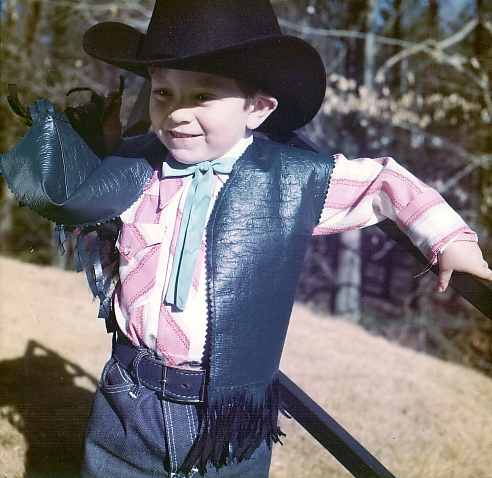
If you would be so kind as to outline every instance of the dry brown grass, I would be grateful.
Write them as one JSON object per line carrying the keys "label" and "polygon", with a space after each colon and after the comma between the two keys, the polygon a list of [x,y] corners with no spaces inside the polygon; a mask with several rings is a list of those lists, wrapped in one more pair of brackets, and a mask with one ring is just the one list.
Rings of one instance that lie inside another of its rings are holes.
{"label": "dry brown grass", "polygon": [[[492,380],[466,368],[435,359],[398,346],[344,321],[319,316],[300,306],[296,306],[282,364],[282,369],[351,433],[391,471],[400,478],[492,478]],[[80,460],[80,443],[94,382],[110,352],[110,337],[106,335],[103,323],[97,319],[97,304],[92,302],[83,275],[43,268],[0,257],[0,477],[15,478],[26,476],[62,477],[75,476]],[[292,420],[282,419],[287,436],[283,446],[275,449],[271,478],[339,478],[352,476]]]}

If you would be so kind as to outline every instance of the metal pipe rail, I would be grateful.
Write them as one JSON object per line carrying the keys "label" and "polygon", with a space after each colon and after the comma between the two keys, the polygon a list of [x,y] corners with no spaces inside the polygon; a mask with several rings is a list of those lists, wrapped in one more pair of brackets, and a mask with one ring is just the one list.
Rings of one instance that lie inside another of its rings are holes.
{"label": "metal pipe rail", "polygon": [[[450,281],[450,286],[487,317],[492,320],[492,290],[481,280],[469,274],[464,273],[454,272]],[[378,224],[379,228],[403,248],[423,264],[428,265],[429,261],[425,257],[411,242],[409,238],[403,233],[393,221],[389,220],[385,220]],[[437,265],[430,268],[437,275],[439,270]]]}
{"label": "metal pipe rail", "polygon": [[299,387],[280,371],[280,401],[284,410],[302,426],[354,476],[358,478],[397,478],[389,471],[340,425]]}

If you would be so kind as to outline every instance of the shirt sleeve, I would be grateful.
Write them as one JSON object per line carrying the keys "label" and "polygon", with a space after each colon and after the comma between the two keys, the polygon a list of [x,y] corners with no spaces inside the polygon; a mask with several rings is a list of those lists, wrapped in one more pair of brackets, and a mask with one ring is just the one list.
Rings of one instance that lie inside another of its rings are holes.
{"label": "shirt sleeve", "polygon": [[374,159],[368,158],[349,160],[342,155],[335,155],[336,162],[320,220],[312,235],[331,234],[364,227],[375,224],[387,218],[395,221],[398,226],[432,263],[437,263],[437,253],[442,251],[454,240],[476,241],[477,237],[458,214],[451,208],[437,191],[425,184],[391,158],[386,157]]}

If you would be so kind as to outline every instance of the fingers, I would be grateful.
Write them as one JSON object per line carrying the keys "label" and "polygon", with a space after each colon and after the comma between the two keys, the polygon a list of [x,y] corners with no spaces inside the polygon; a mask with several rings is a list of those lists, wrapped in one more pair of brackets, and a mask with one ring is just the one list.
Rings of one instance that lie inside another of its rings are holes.
{"label": "fingers", "polygon": [[[103,117],[103,124],[106,126],[118,126],[120,123],[120,116],[122,103],[121,96],[118,91],[110,91],[103,100],[103,109],[107,111],[104,119]],[[106,109],[110,108],[110,110]]]}
{"label": "fingers", "polygon": [[[466,272],[471,274],[477,277],[477,278],[492,281],[492,271],[489,267],[486,261],[483,261],[480,267],[476,267],[472,269],[468,270],[464,270],[461,272]],[[437,288],[438,292],[444,292],[447,288],[453,273],[453,269],[442,268],[439,273]]]}
{"label": "fingers", "polygon": [[118,91],[110,91],[103,100],[103,107],[105,111],[105,115],[103,115],[103,121],[102,126],[105,144],[107,151],[112,151],[120,142],[122,135],[122,124],[120,120],[120,116],[122,103],[121,96]]}
{"label": "fingers", "polygon": [[487,263],[488,262],[483,261],[483,267],[474,274],[475,275],[479,278],[485,280],[492,281],[492,271],[489,267]]}
{"label": "fingers", "polygon": [[[113,100],[119,96],[119,92],[115,90],[112,90],[107,93],[103,100],[103,103],[104,107],[107,107]],[[117,102],[118,100],[121,105],[121,95],[120,98],[116,100]]]}
{"label": "fingers", "polygon": [[443,269],[445,270],[440,270],[438,278],[437,292],[444,292],[447,288],[452,275],[453,270]]}

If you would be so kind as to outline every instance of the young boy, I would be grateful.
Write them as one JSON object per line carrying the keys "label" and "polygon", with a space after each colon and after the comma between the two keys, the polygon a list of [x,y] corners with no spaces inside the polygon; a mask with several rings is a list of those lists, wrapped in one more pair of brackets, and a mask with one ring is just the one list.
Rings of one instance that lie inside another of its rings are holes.
{"label": "young boy", "polygon": [[268,0],[158,0],[146,35],[119,23],[103,23],[90,28],[83,40],[88,54],[151,79],[152,91],[149,109],[154,133],[121,141],[113,155],[100,163],[108,170],[114,162],[114,175],[141,168],[142,173],[131,180],[126,200],[121,200],[121,180],[102,172],[80,178],[83,187],[98,179],[101,211],[98,219],[97,205],[91,207],[91,221],[81,211],[86,204],[73,206],[56,221],[68,225],[98,225],[118,216],[118,279],[111,308],[116,332],[112,358],[104,369],[95,399],[86,440],[85,477],[126,477],[189,476],[259,478],[268,476],[272,443],[279,439],[277,381],[280,357],[308,238],[314,234],[326,234],[370,225],[386,217],[393,219],[432,262],[440,262],[439,290],[445,290],[453,271],[467,272],[491,281],[492,275],[476,243],[476,236],[434,190],[429,188],[389,158],[348,161],[341,155],[331,158],[254,137],[252,131],[287,132],[302,126],[314,117],[323,99],[325,86],[324,69],[318,54],[303,40],[282,35]]}

